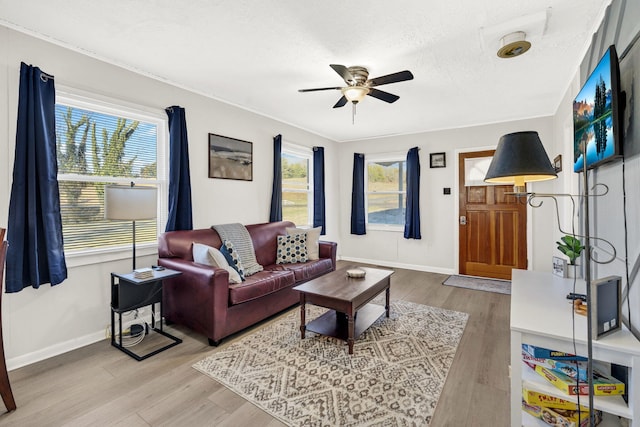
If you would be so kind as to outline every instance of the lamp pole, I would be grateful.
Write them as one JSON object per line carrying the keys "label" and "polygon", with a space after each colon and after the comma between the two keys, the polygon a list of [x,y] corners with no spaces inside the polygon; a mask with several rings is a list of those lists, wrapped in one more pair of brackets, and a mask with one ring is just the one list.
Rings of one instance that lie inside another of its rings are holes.
{"label": "lamp pole", "polygon": [[136,268],[136,222],[134,219],[132,222],[132,231],[133,237],[132,241],[133,247],[133,270],[137,269]]}
{"label": "lamp pole", "polygon": [[583,176],[584,212],[585,262],[585,277],[587,304],[587,357],[588,401],[590,410],[589,415],[589,426],[595,427],[595,410],[593,404],[594,397],[593,386],[593,372],[592,349],[592,321],[591,278],[591,257],[590,234],[589,190],[588,184],[587,161],[587,148],[585,143],[583,155]]}

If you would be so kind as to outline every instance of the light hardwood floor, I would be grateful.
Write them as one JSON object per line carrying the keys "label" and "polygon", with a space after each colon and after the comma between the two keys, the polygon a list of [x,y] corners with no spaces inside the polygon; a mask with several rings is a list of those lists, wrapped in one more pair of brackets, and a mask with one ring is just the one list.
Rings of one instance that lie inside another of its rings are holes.
{"label": "light hardwood floor", "polygon": [[[18,410],[0,415],[0,426],[99,426],[108,425],[131,426],[262,426],[275,427],[284,425],[208,377],[190,367],[216,349],[207,345],[207,339],[184,328],[171,326],[169,330],[185,342],[140,363],[109,345],[107,340],[13,371],[9,374]],[[508,295],[462,289],[441,285],[447,275],[396,269],[392,279],[392,298],[465,312],[470,316],[432,421],[431,427],[453,426],[496,427],[509,425],[509,321],[510,299]],[[223,341],[223,345],[249,332],[248,330]]]}

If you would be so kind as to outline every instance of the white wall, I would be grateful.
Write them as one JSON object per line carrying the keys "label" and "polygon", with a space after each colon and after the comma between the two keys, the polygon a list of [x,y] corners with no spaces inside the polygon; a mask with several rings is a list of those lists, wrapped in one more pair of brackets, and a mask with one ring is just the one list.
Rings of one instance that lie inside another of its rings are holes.
{"label": "white wall", "polygon": [[[640,2],[613,0],[594,36],[582,63],[554,118],[554,130],[557,135],[557,141],[565,147],[568,159],[565,165],[570,176],[565,181],[566,188],[572,189],[574,194],[580,190],[578,183],[582,176],[571,172],[573,132],[566,132],[567,124],[572,122],[571,104],[580,88],[608,47],[614,44],[620,59],[620,88],[626,95],[622,117],[622,130],[624,159],[605,164],[589,172],[589,191],[593,194],[593,186],[597,183],[607,184],[610,192],[602,197],[590,197],[590,225],[591,243],[594,248],[594,258],[600,260],[613,259],[611,263],[603,264],[592,263],[592,279],[613,275],[622,276],[624,290],[629,292],[629,297],[623,306],[622,318],[631,321],[630,328],[640,340],[640,235],[637,219],[640,214],[640,119],[640,94],[637,89],[640,82],[640,41],[635,40],[640,33]],[[608,244],[597,239],[605,239],[613,244],[615,253]],[[580,225],[583,220],[583,216],[576,219]],[[579,232],[584,234],[584,227],[580,227]],[[627,273],[629,278],[627,287]]]}
{"label": "white wall", "polygon": [[[506,133],[529,130],[536,130],[546,147],[553,147],[552,117],[472,127],[345,143],[340,144],[339,149],[341,185],[340,190],[340,205],[341,255],[343,259],[364,261],[378,264],[451,274],[457,271],[458,250],[457,153],[463,151],[477,151],[481,149],[495,148],[500,137]],[[366,155],[394,152],[406,152],[414,146],[420,147],[421,177],[421,240],[404,239],[402,232],[368,230],[366,235],[350,235],[351,189],[353,153],[358,152]],[[549,242],[551,238],[549,223],[554,219],[549,209],[538,209],[529,213],[529,223],[536,232],[529,232],[529,265],[535,269],[549,268],[552,248]],[[429,168],[429,152],[446,152],[446,168]],[[530,184],[529,190],[542,191],[551,191],[551,183]],[[451,187],[451,195],[443,195],[444,187]],[[556,156],[547,148],[548,154],[552,158]]]}
{"label": "white wall", "polygon": [[[304,146],[325,146],[326,189],[338,188],[338,174],[332,167],[337,161],[336,143],[293,127],[123,69],[0,26],[0,93],[4,95],[0,102],[0,225],[6,228],[13,164],[20,61],[34,65],[55,76],[56,84],[74,88],[134,104],[163,113],[165,108],[175,104],[185,108],[188,127],[194,221],[194,228],[205,228],[215,224],[231,222],[255,223],[268,221],[271,192],[273,136],[281,133],[286,140]],[[43,285],[37,290],[29,288],[18,293],[2,295],[2,309],[5,350],[9,370],[105,338],[105,327],[109,324],[110,284],[110,271],[127,272],[130,268],[130,250],[119,254],[100,257],[91,265],[79,265],[78,260],[68,259],[70,277],[58,286]],[[215,179],[208,179],[207,140],[210,132],[253,142],[254,178],[252,182]],[[338,196],[327,190],[326,210],[327,216],[327,240],[338,241]],[[138,265],[155,264],[156,255],[153,249],[138,259]]]}

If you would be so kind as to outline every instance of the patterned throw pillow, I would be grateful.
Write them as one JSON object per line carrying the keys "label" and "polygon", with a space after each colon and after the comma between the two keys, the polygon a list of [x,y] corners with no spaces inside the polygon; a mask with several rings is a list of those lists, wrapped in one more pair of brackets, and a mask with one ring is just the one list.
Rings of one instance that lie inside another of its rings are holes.
{"label": "patterned throw pillow", "polygon": [[236,251],[234,250],[233,245],[230,240],[224,240],[221,247],[220,246],[220,251],[228,261],[230,266],[236,270],[240,276],[241,280],[245,281],[245,276],[243,267],[238,255]]}
{"label": "patterned throw pillow", "polygon": [[308,260],[319,260],[319,240],[322,227],[317,227],[308,229],[296,228],[291,228],[287,227],[287,234],[291,235],[305,233],[307,238],[306,244],[308,255]]}
{"label": "patterned throw pillow", "polygon": [[278,236],[277,258],[276,262],[277,264],[296,263],[307,262],[306,234],[301,234]]}

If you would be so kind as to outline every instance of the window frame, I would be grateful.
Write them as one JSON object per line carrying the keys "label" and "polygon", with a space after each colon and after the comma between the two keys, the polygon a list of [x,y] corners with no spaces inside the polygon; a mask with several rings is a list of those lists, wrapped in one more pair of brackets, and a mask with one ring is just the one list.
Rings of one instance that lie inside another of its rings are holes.
{"label": "window frame", "polygon": [[[168,209],[164,209],[168,204],[168,173],[169,169],[168,148],[169,137],[168,124],[168,118],[156,109],[101,95],[59,85],[56,89],[56,106],[61,105],[144,122],[157,126],[156,139],[156,179],[138,178],[134,180],[136,184],[157,186],[158,201],[156,229],[156,238],[155,242],[136,243],[136,256],[144,256],[157,254],[157,236],[164,231],[164,227],[167,221]],[[132,258],[132,248],[131,244],[127,244],[105,248],[96,248],[81,250],[65,251],[65,258],[69,267],[85,265]],[[127,184],[131,182],[131,178],[120,178],[109,176],[86,176],[88,175],[58,173],[57,181],[86,182],[104,182],[112,184]]]}
{"label": "window frame", "polygon": [[[282,185],[282,197],[284,194],[285,190],[289,192],[303,193],[307,193],[308,218],[310,223],[306,224],[296,224],[296,227],[301,228],[313,228],[313,205],[314,201],[313,160],[313,149],[310,147],[302,146],[286,142],[283,141],[281,151],[281,161],[285,154],[307,159],[308,161],[308,183],[309,187],[307,190],[293,189],[286,189],[285,187],[283,178]],[[287,220],[284,216],[284,204],[283,207],[283,220]]]}
{"label": "window frame", "polygon": [[393,162],[401,162],[405,163],[404,173],[406,179],[406,153],[398,152],[394,152],[390,153],[383,153],[365,156],[364,178],[365,186],[364,192],[365,200],[365,222],[367,230],[371,230],[397,232],[404,232],[405,223],[399,224],[391,224],[369,223],[369,194],[404,194],[405,205],[404,207],[406,210],[406,198],[407,196],[406,185],[404,191],[392,191],[381,193],[379,192],[369,191],[369,176],[368,172],[370,163]]}

